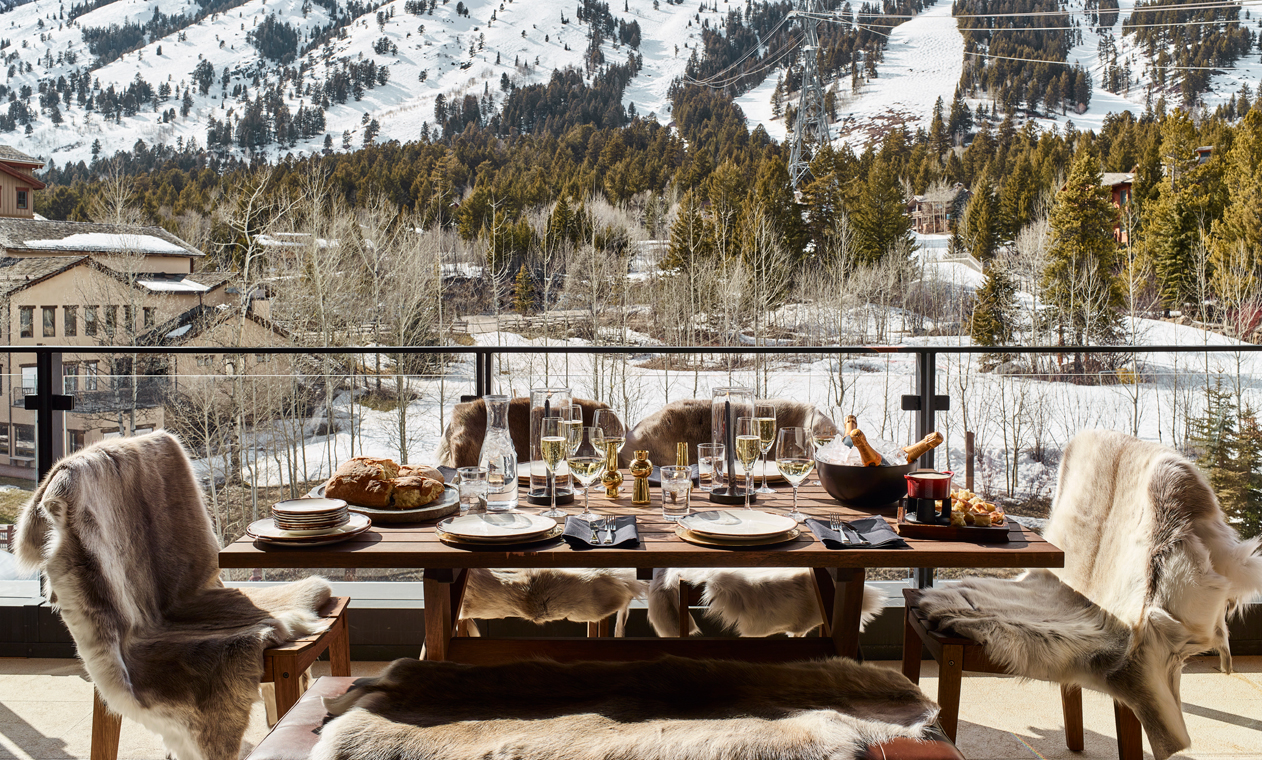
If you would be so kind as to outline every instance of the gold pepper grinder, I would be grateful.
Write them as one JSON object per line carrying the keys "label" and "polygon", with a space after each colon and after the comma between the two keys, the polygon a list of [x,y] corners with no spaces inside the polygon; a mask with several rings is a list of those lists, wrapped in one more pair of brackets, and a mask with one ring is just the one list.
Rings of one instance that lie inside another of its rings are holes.
{"label": "gold pepper grinder", "polygon": [[618,497],[621,485],[624,479],[618,468],[619,443],[608,442],[606,452],[606,470],[601,478],[601,483],[605,486],[607,498],[614,499]]}
{"label": "gold pepper grinder", "polygon": [[653,468],[652,464],[648,459],[648,451],[635,451],[635,458],[630,464],[629,469],[634,478],[632,505],[651,505],[651,499],[648,478]]}

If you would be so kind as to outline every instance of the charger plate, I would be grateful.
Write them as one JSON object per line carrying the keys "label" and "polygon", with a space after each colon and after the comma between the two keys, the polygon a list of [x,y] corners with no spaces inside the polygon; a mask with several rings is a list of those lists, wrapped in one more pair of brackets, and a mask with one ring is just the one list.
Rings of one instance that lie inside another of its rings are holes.
{"label": "charger plate", "polygon": [[696,545],[730,548],[768,546],[787,542],[797,539],[802,534],[799,529],[795,528],[768,538],[744,539],[724,539],[693,533],[681,525],[677,525],[675,531],[676,535],[683,540]]}
{"label": "charger plate", "polygon": [[446,544],[466,548],[477,548],[502,550],[506,547],[532,545],[554,540],[560,538],[564,532],[564,525],[557,524],[554,528],[541,535],[515,540],[510,542],[498,541],[482,541],[470,540],[437,530],[436,535],[440,541]]}
{"label": "charger plate", "polygon": [[522,512],[513,511],[493,514],[480,513],[470,514],[444,519],[436,525],[437,532],[465,540],[481,543],[521,542],[533,540],[551,531],[558,523],[553,518]]}
{"label": "charger plate", "polygon": [[786,533],[797,525],[796,521],[784,515],[757,510],[727,509],[696,512],[680,519],[679,523],[693,534],[720,539],[756,540],[773,537]]}

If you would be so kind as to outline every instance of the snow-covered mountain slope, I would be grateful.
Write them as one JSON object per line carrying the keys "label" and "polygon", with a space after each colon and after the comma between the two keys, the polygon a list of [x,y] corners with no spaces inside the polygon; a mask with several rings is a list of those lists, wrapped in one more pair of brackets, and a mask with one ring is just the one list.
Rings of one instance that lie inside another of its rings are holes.
{"label": "snow-covered mountain slope", "polygon": [[[379,121],[378,141],[417,139],[424,123],[434,124],[434,105],[439,94],[449,102],[466,94],[489,95],[497,107],[503,102],[502,77],[519,86],[548,81],[554,69],[583,66],[591,26],[578,18],[576,0],[396,0],[375,5],[346,0],[249,0],[158,37],[97,69],[83,30],[149,23],[157,9],[161,14],[194,16],[208,0],[115,0],[70,20],[68,8],[35,1],[0,13],[0,53],[14,72],[4,84],[22,100],[23,87],[30,87],[31,133],[20,120],[11,136],[0,133],[0,140],[17,143],[25,152],[60,163],[90,159],[95,140],[104,155],[133,146],[137,140],[174,145],[194,140],[205,147],[210,119],[222,122],[242,116],[250,99],[281,80],[282,65],[261,55],[249,36],[272,15],[295,29],[302,47],[341,16],[352,18],[332,39],[286,65],[296,71],[303,68],[301,81],[287,77],[283,97],[290,115],[318,100],[323,82],[347,64],[370,61],[389,69],[386,83],[363,87],[362,98],[330,103],[324,110],[325,128],[290,145],[273,143],[263,149],[269,156],[317,152],[331,134],[334,149],[361,146],[366,122]],[[624,63],[631,52],[643,55],[643,68],[627,89],[623,103],[635,105],[637,113],[669,118],[668,86],[680,75],[699,40],[702,23],[719,24],[732,4],[678,5],[662,0],[611,0],[608,10],[615,20],[639,23],[641,39],[638,51],[612,38],[600,45],[607,63]],[[59,103],[60,125],[40,102],[40,86],[55,86],[59,77],[69,81],[74,73],[87,73],[94,93],[114,86],[119,93],[140,77],[156,92],[166,82],[171,94],[115,119],[81,106],[73,95]],[[213,71],[213,81],[203,95],[193,74],[205,60]],[[189,91],[193,105],[188,116],[181,115],[183,94]]]}

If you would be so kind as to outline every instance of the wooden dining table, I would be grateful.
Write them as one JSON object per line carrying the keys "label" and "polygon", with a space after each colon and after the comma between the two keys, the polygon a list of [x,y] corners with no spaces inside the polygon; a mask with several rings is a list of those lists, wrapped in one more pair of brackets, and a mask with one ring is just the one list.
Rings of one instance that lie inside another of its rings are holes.
{"label": "wooden dining table", "polygon": [[[543,656],[560,661],[653,659],[664,654],[757,661],[784,661],[837,655],[857,657],[864,582],[868,568],[1048,568],[1064,566],[1063,550],[1009,519],[1008,543],[982,543],[954,540],[907,539],[908,548],[827,548],[802,524],[798,538],[772,546],[725,548],[701,546],[682,540],[661,513],[659,488],[652,489],[654,505],[632,506],[629,482],[617,499],[609,500],[600,487],[592,489],[592,510],[602,515],[636,515],[640,539],[638,547],[576,549],[560,539],[538,545],[467,547],[449,545],[437,537],[434,523],[378,525],[346,542],[322,547],[277,547],[242,537],[220,551],[221,568],[422,568],[426,659],[488,664]],[[699,568],[803,568],[812,571],[821,615],[822,636],[794,638],[730,638],[686,636],[689,605],[697,601],[697,590],[680,583],[680,636],[672,638],[642,637],[608,638],[606,626],[591,625],[588,639],[544,637],[502,639],[464,636],[458,618],[469,568],[636,568],[641,579],[650,579],[654,568]],[[801,487],[798,501],[803,512],[827,522],[829,512],[840,512],[846,520],[879,515],[896,524],[896,509],[869,510],[843,507],[816,484]],[[756,509],[787,513],[792,502],[791,488],[782,485],[777,495],[759,497]],[[720,508],[709,501],[708,494],[694,488],[691,503],[693,512]],[[581,511],[581,496],[567,509],[572,515]],[[540,511],[527,505],[523,491],[520,510]]]}

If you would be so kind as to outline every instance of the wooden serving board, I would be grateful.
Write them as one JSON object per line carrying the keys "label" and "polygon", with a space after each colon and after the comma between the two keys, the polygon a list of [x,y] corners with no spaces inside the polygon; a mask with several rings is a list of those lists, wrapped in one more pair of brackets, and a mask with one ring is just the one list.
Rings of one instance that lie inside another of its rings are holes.
{"label": "wooden serving board", "polygon": [[909,520],[904,506],[899,505],[896,529],[900,536],[907,538],[988,543],[1009,543],[1010,526],[1006,517],[1004,525],[983,527],[975,526],[956,527],[947,525],[929,525]]}

